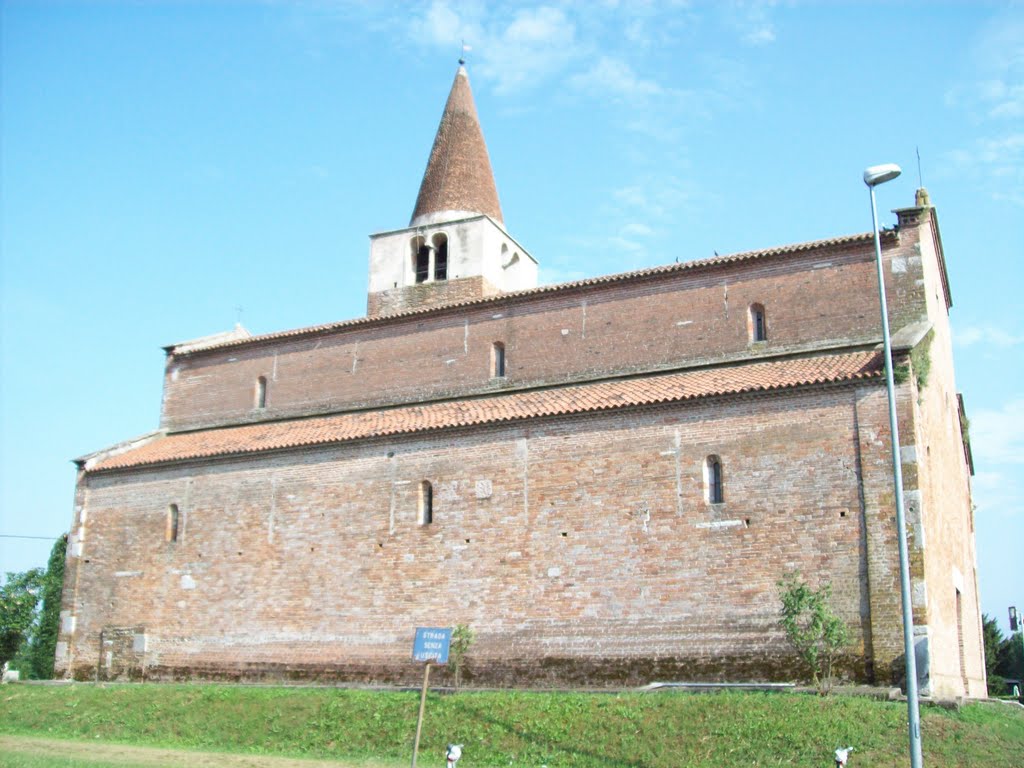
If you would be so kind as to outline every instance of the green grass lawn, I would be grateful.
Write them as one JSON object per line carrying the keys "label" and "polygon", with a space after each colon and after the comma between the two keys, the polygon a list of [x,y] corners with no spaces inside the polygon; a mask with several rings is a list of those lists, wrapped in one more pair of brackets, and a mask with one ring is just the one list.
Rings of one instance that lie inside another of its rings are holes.
{"label": "green grass lawn", "polygon": [[[429,695],[420,751],[420,766],[442,766],[445,744],[456,741],[465,745],[459,768],[486,766],[589,766],[609,768],[796,766],[830,766],[832,752],[838,745],[856,747],[850,768],[907,765],[906,704],[851,697],[739,692],[693,694],[681,692],[602,694],[551,692],[465,692],[454,695]],[[333,689],[210,685],[76,685],[60,686],[13,685],[0,690],[0,733],[210,751],[409,764],[419,693]],[[926,766],[1024,766],[1024,708],[979,702],[957,712],[927,707],[922,710],[924,755]]]}

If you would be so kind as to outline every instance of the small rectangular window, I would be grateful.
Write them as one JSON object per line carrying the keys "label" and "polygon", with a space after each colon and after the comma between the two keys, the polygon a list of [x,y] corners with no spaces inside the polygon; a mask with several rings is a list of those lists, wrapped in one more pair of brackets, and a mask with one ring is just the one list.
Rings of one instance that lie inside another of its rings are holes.
{"label": "small rectangular window", "polygon": [[179,534],[180,516],[178,505],[172,503],[168,509],[166,525],[165,538],[167,542],[172,543],[177,542]]}
{"label": "small rectangular window", "polygon": [[503,344],[499,342],[494,342],[492,349],[492,376],[498,378],[506,376],[506,363],[505,348]]}
{"label": "small rectangular window", "polygon": [[720,459],[716,456],[709,456],[706,461],[705,466],[705,473],[706,495],[708,503],[715,504],[720,504],[724,502],[723,480],[722,473],[722,465]]}
{"label": "small rectangular window", "polygon": [[267,397],[267,381],[265,377],[261,376],[257,380],[255,394],[255,407],[258,409],[263,409],[266,407]]}
{"label": "small rectangular window", "polygon": [[416,283],[424,283],[429,279],[430,271],[430,248],[425,245],[421,245],[417,250],[415,266],[415,279]]}
{"label": "small rectangular window", "polygon": [[423,480],[419,486],[418,513],[418,521],[420,525],[428,525],[432,523],[432,486],[429,481]]}
{"label": "small rectangular window", "polygon": [[434,240],[435,259],[434,268],[434,280],[439,281],[443,281],[447,279],[448,275],[448,243],[447,238],[442,235],[437,235]]}

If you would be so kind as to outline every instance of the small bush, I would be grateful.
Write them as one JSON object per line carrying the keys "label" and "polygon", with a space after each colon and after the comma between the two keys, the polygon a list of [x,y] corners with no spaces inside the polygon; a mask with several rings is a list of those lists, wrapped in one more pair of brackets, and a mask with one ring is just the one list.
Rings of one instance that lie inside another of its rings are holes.
{"label": "small bush", "polygon": [[846,626],[831,608],[831,586],[828,582],[815,590],[802,580],[798,572],[789,575],[778,583],[782,605],[780,613],[780,620],[790,643],[811,669],[813,681],[823,696],[831,691],[833,663],[839,652],[847,644],[848,634]]}

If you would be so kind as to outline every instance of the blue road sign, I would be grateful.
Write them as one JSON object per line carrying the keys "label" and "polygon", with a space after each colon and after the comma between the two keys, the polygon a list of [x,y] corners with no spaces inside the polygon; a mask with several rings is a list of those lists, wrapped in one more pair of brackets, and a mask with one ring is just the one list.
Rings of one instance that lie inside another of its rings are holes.
{"label": "blue road sign", "polygon": [[416,628],[413,652],[413,660],[443,665],[447,663],[452,632],[452,628]]}

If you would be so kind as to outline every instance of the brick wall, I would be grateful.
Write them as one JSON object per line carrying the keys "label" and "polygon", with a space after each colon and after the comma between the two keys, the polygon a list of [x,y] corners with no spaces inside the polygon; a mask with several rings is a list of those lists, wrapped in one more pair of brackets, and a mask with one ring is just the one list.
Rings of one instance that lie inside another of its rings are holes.
{"label": "brick wall", "polygon": [[923,296],[928,303],[928,314],[932,321],[931,336],[923,341],[930,367],[925,386],[918,388],[915,375],[911,375],[914,411],[913,430],[901,436],[905,454],[915,467],[920,514],[913,538],[921,557],[921,571],[915,591],[915,624],[927,632],[930,649],[930,686],[932,694],[941,697],[963,696],[985,697],[987,693],[977,576],[969,470],[965,460],[953,365],[952,340],[941,278],[936,240],[927,213],[919,242],[925,270]]}
{"label": "brick wall", "polygon": [[[879,334],[876,280],[870,243],[856,243],[617,282],[495,300],[483,304],[361,324],[303,336],[293,336],[167,358],[162,426],[171,431],[493,392],[612,375],[877,340]],[[921,318],[920,255],[901,242],[887,241],[886,251],[893,329]],[[748,307],[754,302],[765,306],[768,341],[751,345],[748,326]],[[490,350],[495,340],[506,344],[507,377],[496,380],[490,377]],[[268,379],[267,408],[255,409],[255,382],[260,375]]]}
{"label": "brick wall", "polygon": [[414,309],[439,306],[452,303],[463,302],[495,295],[500,291],[483,277],[477,276],[448,280],[428,282],[368,293],[367,316],[371,317],[408,311]]}
{"label": "brick wall", "polygon": [[[793,661],[778,628],[776,582],[787,570],[800,569],[811,581],[832,580],[838,610],[851,628],[854,646],[843,668],[863,680],[875,653],[898,646],[898,603],[868,591],[863,574],[893,574],[896,549],[873,544],[890,536],[880,495],[862,490],[861,467],[880,467],[878,440],[863,434],[864,422],[876,427],[885,420],[884,392],[875,384],[745,398],[358,444],[193,466],[85,476],[85,527],[81,557],[70,560],[79,586],[67,607],[78,623],[60,667],[80,678],[94,677],[101,629],[143,627],[145,660],[103,660],[103,669],[153,678],[316,679],[363,678],[412,682],[419,673],[409,659],[414,626],[470,623],[479,633],[469,672],[475,683],[638,682],[669,678],[693,680],[776,680],[794,677]],[[703,462],[710,453],[722,458],[725,503],[711,506],[704,501]],[[433,483],[434,523],[416,524],[418,483]],[[165,542],[167,508],[176,503],[183,514],[179,542]]]}

